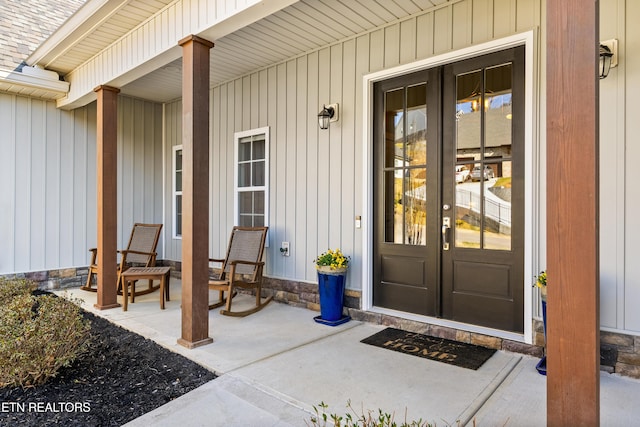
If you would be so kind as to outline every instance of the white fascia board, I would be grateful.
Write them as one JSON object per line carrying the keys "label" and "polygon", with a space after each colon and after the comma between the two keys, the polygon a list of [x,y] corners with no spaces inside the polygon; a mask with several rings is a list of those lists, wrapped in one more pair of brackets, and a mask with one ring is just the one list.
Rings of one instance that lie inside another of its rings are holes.
{"label": "white fascia board", "polygon": [[23,67],[22,72],[5,70],[0,69],[0,81],[27,88],[35,88],[47,91],[59,93],[63,95],[69,92],[69,83],[64,81],[60,81],[56,73],[37,68],[27,67]]}
{"label": "white fascia board", "polygon": [[[137,67],[130,70],[113,79],[101,84],[120,88],[131,82],[168,64],[181,56],[181,48],[177,45],[161,53],[150,60],[141,64]],[[57,99],[57,108],[65,110],[71,110],[85,105],[96,100],[97,98],[95,91],[91,90],[79,96],[75,96],[67,92],[67,96]],[[96,83],[94,87],[100,86],[100,83]]]}
{"label": "white fascia board", "polygon": [[60,109],[69,111],[86,105],[92,102],[97,100],[96,92],[92,91],[87,93],[80,97],[75,98],[71,103],[67,97],[63,97],[56,100],[56,107]]}
{"label": "white fascia board", "polygon": [[39,65],[45,68],[54,60],[64,54],[85,35],[92,30],[103,23],[111,16],[128,3],[128,0],[91,0],[86,2],[32,53],[25,61],[29,65]]}

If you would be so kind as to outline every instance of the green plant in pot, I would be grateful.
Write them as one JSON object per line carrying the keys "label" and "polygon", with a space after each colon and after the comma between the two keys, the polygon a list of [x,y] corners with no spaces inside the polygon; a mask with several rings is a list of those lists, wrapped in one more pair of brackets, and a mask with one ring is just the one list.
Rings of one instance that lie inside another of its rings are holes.
{"label": "green plant in pot", "polygon": [[546,301],[547,293],[547,276],[546,271],[541,271],[539,275],[536,278],[536,280],[535,284],[540,290],[541,295],[542,299]]}
{"label": "green plant in pot", "polygon": [[317,270],[323,272],[330,272],[339,273],[347,271],[350,258],[349,256],[345,256],[339,248],[334,250],[329,249],[325,252],[317,256],[315,260],[314,260]]}

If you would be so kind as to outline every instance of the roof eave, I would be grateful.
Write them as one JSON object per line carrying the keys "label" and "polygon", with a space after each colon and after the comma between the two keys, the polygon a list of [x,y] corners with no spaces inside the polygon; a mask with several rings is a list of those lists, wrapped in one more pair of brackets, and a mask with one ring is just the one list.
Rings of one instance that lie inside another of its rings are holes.
{"label": "roof eave", "polygon": [[38,68],[25,66],[21,72],[13,70],[6,70],[0,69],[0,85],[4,86],[11,87],[10,92],[22,93],[22,92],[35,90],[42,94],[38,97],[49,99],[58,99],[63,97],[68,93],[70,85],[69,82],[61,81],[56,73]]}
{"label": "roof eave", "polygon": [[62,25],[37,48],[25,61],[29,65],[38,65],[44,68],[48,69],[50,65],[55,59],[64,54],[80,39],[88,32],[100,25],[127,3],[127,0],[93,0],[87,2],[79,9]]}

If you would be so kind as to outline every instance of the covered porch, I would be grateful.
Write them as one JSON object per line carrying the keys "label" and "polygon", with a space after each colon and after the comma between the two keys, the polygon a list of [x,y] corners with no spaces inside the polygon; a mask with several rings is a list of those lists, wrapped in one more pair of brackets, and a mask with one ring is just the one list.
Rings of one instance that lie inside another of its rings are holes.
{"label": "covered porch", "polygon": [[[340,2],[259,1],[236,9],[229,3],[184,2],[159,7],[131,28],[121,27],[119,36],[89,53],[91,37],[71,46],[44,46],[30,60],[65,74],[71,83],[70,93],[58,102],[58,107],[71,109],[97,100],[97,244],[102,265],[115,264],[118,235],[118,134],[118,97],[124,95],[162,104],[163,112],[174,108],[173,115],[163,115],[163,135],[174,132],[170,139],[155,137],[164,154],[181,144],[184,158],[182,229],[178,240],[169,224],[172,218],[166,214],[165,255],[182,262],[180,331],[172,337],[195,352],[215,345],[218,333],[206,303],[207,259],[211,243],[224,242],[234,215],[224,203],[232,204],[229,138],[237,131],[269,125],[277,137],[275,147],[279,163],[274,165],[273,186],[278,188],[272,208],[272,245],[291,240],[296,263],[288,263],[275,253],[268,257],[268,274],[309,281],[315,278],[309,255],[334,244],[356,255],[349,285],[367,294],[370,285],[371,251],[370,179],[367,168],[370,120],[361,75],[464,49],[529,30],[544,47],[534,54],[551,58],[537,60],[534,74],[543,76],[530,108],[542,108],[544,89],[554,89],[569,106],[580,99],[582,115],[574,117],[569,107],[532,132],[549,135],[544,146],[553,159],[547,177],[531,184],[538,187],[550,183],[547,203],[537,199],[535,207],[543,217],[548,206],[549,220],[540,219],[536,232],[571,229],[567,215],[553,214],[560,205],[586,221],[572,238],[561,238],[562,233],[549,233],[542,250],[528,256],[529,271],[542,265],[547,246],[550,257],[546,267],[562,280],[563,292],[551,290],[550,367],[560,374],[550,378],[550,389],[556,396],[553,420],[574,419],[595,421],[598,417],[598,318],[597,125],[597,87],[594,73],[599,13],[591,2],[572,1],[555,8],[536,1],[502,2],[439,1],[396,1],[390,11],[380,2],[368,2],[353,10]],[[100,271],[96,306],[104,311],[118,306],[111,270]],[[341,121],[327,132],[319,131],[315,122],[321,105],[341,100]],[[117,15],[125,10],[97,11],[120,25],[126,21]],[[581,172],[578,182],[563,180],[563,167]],[[74,64],[62,63],[69,51],[86,55]],[[570,87],[577,93],[560,90],[568,74],[579,84]],[[526,322],[532,319],[533,298],[529,292]],[[99,27],[89,35],[98,39],[108,33]],[[570,200],[563,185],[579,187]],[[330,150],[339,151],[341,163],[331,162]],[[546,73],[541,66],[546,63],[563,71]],[[330,187],[344,188],[337,198],[332,197]],[[578,376],[572,368],[576,363],[587,368]],[[560,263],[558,253],[571,254],[571,260]],[[355,220],[363,214],[365,227],[356,226]],[[530,117],[545,123],[544,112]],[[563,332],[571,329],[571,341],[567,343]],[[164,198],[171,194],[165,177]],[[295,238],[310,229],[314,231],[295,242]],[[490,8],[494,14],[485,20],[481,19]],[[311,192],[301,203],[296,196]],[[490,25],[472,26],[476,19]],[[165,157],[163,173],[171,169]],[[161,208],[166,213],[172,206],[165,203]],[[564,120],[579,122],[565,127]],[[223,194],[213,203],[211,195]],[[209,224],[221,224],[214,232]],[[404,38],[421,42],[402,43]],[[181,120],[168,124],[168,117]],[[129,57],[121,52],[138,52]],[[582,145],[570,145],[578,138]],[[553,102],[547,112],[555,112]],[[534,160],[543,163],[542,154]]]}
{"label": "covered porch", "polygon": [[[260,312],[245,318],[230,318],[213,309],[209,314],[209,335],[216,337],[212,344],[189,350],[176,343],[175,336],[180,333],[181,280],[172,277],[171,298],[164,311],[159,308],[158,292],[137,297],[127,310],[96,310],[94,306],[96,294],[73,289],[71,295],[84,299],[84,308],[188,358],[217,373],[219,378],[129,423],[133,426],[159,425],[170,426],[189,420],[190,424],[207,424],[216,419],[216,425],[301,425],[314,414],[313,407],[325,402],[329,406],[328,413],[346,414],[349,400],[355,410],[393,413],[397,422],[420,419],[439,425],[509,425],[546,426],[546,378],[537,373],[535,366],[539,359],[521,354],[499,351],[476,371],[453,366],[364,344],[359,341],[381,330],[385,327],[355,320],[334,328],[313,322],[314,311],[273,302]],[[633,403],[640,390],[640,381],[601,373],[601,415],[606,425],[632,425],[637,419],[637,409]],[[240,294],[236,300],[240,304],[252,304],[252,297]]]}

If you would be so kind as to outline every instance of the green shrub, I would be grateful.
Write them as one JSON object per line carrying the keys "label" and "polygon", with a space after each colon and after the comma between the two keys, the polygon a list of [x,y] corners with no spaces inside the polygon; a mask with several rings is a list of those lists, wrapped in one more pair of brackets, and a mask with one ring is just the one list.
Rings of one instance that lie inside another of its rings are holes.
{"label": "green shrub", "polygon": [[5,305],[9,302],[13,300],[16,296],[30,294],[35,290],[37,286],[34,282],[23,279],[16,279],[18,278],[11,279],[0,277],[0,307]]}
{"label": "green shrub", "polygon": [[78,301],[71,301],[51,295],[35,296],[30,293],[36,287],[29,282],[20,280],[2,280],[0,284],[0,361],[0,387],[32,387],[42,384],[57,374],[60,368],[69,366],[86,348],[89,337],[90,322],[82,317]]}

